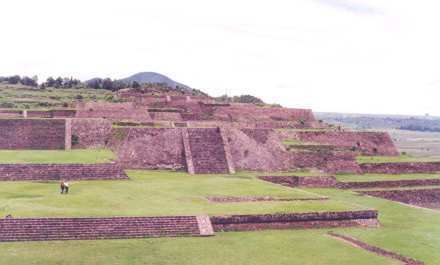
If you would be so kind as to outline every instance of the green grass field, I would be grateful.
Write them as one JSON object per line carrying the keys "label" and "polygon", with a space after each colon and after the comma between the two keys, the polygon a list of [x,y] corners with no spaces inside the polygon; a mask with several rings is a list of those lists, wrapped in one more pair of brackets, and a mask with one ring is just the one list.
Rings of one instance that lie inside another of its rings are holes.
{"label": "green grass field", "polygon": [[25,163],[88,163],[92,164],[97,163],[104,163],[113,161],[115,158],[115,154],[109,150],[103,149],[86,149],[82,150],[78,149],[76,150],[4,150],[0,150],[0,163],[8,164]]}
{"label": "green grass field", "polygon": [[323,201],[254,202],[238,203],[212,203],[207,200],[205,196],[269,196],[285,198],[315,198],[322,197],[310,191],[289,188],[262,181],[249,174],[244,173],[232,175],[191,175],[183,173],[160,171],[128,171],[130,180],[112,181],[85,181],[72,183],[70,194],[62,197],[59,193],[59,182],[0,182],[0,216],[8,214],[18,217],[63,216],[140,216],[189,215],[206,214],[213,215],[265,213],[317,211],[336,211],[364,208],[347,202],[329,200]]}
{"label": "green grass field", "polygon": [[[179,215],[208,214],[213,215],[359,209],[379,209],[380,228],[340,228],[331,230],[358,238],[370,244],[424,261],[428,265],[440,265],[440,211],[412,207],[383,199],[360,195],[356,192],[332,189],[293,189],[255,179],[258,173],[243,172],[232,175],[189,175],[183,172],[155,171],[127,171],[131,180],[111,181],[85,181],[73,183],[69,195],[58,195],[58,182],[0,182],[0,217],[10,213],[15,217],[54,216],[86,216]],[[76,264],[90,265],[103,264],[136,265],[141,264],[205,264],[209,265],[226,264],[265,265],[269,264],[344,265],[358,264],[363,265],[402,264],[395,261],[362,250],[328,236],[329,229],[314,229],[310,230],[271,230],[263,231],[218,233],[212,238],[171,238],[115,240],[0,243],[0,264],[31,264],[35,265]],[[204,196],[270,196],[288,198],[299,198],[330,197],[329,201],[282,202],[210,203]]]}

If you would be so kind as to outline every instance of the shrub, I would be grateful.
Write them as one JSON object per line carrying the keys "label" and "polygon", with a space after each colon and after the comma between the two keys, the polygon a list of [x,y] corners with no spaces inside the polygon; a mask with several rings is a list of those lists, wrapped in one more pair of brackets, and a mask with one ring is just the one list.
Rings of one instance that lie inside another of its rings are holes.
{"label": "shrub", "polygon": [[71,142],[72,146],[78,145],[79,143],[79,137],[76,135],[72,134],[71,138]]}

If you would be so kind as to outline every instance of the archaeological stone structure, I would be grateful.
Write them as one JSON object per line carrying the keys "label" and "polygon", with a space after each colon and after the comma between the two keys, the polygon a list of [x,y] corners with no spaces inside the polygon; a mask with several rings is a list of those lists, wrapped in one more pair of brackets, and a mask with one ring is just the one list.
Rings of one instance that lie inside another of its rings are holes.
{"label": "archaeological stone structure", "polygon": [[[65,149],[106,148],[112,149],[117,155],[117,162],[125,169],[169,169],[186,171],[193,174],[212,173],[233,173],[240,170],[263,171],[270,172],[297,169],[315,169],[330,173],[348,173],[377,172],[385,170],[366,165],[359,165],[356,161],[356,155],[398,155],[397,150],[388,134],[383,132],[370,132],[352,131],[329,125],[315,119],[312,111],[308,109],[297,109],[238,103],[217,102],[208,97],[174,96],[147,96],[124,90],[120,96],[126,101],[120,103],[98,102],[78,102],[75,108],[69,109],[35,110],[0,110],[0,149]],[[425,165],[430,170],[434,170],[432,165]]]}

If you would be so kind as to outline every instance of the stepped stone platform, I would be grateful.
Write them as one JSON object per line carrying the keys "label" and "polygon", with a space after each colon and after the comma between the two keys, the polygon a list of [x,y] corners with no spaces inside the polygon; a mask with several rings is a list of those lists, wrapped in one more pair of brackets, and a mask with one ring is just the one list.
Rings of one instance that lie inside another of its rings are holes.
{"label": "stepped stone platform", "polygon": [[403,190],[391,190],[369,191],[360,191],[361,194],[372,196],[403,203],[421,207],[435,209],[440,209],[440,188],[436,188],[434,189],[425,189]]}
{"label": "stepped stone platform", "polygon": [[233,196],[210,196],[206,197],[206,199],[211,202],[218,203],[229,203],[250,202],[271,201],[279,201],[283,202],[294,201],[317,201],[328,200],[328,197],[306,198],[282,198],[267,196],[239,196],[241,197]]}
{"label": "stepped stone platform", "polygon": [[361,169],[365,173],[370,173],[391,174],[402,174],[425,173],[440,173],[440,162],[396,162],[394,163],[368,163],[360,164]]}
{"label": "stepped stone platform", "polygon": [[208,236],[213,235],[213,230],[208,216],[169,216],[167,217],[121,217],[99,218],[46,218],[0,219],[0,242],[27,241],[66,240],[86,240],[109,239],[122,239],[135,238],[158,237],[200,236]]}
{"label": "stepped stone platform", "polygon": [[338,182],[336,186],[341,189],[355,189],[376,188],[389,188],[404,187],[427,186],[433,186],[440,185],[440,179],[411,179],[409,180],[395,180],[377,181],[347,182]]}
{"label": "stepped stone platform", "polygon": [[245,231],[271,229],[295,229],[318,228],[341,227],[361,226],[376,227],[378,223],[377,219],[378,213],[376,210],[367,210],[363,211],[328,212],[297,213],[279,214],[251,215],[216,216],[211,217],[211,222],[215,231]]}
{"label": "stepped stone platform", "polygon": [[337,179],[333,176],[260,176],[259,179],[289,187],[307,187],[314,188],[335,187],[337,184]]}
{"label": "stepped stone platform", "polygon": [[103,163],[99,164],[0,164],[0,181],[36,181],[59,180],[104,180],[125,179],[129,179],[119,164],[115,163]]}

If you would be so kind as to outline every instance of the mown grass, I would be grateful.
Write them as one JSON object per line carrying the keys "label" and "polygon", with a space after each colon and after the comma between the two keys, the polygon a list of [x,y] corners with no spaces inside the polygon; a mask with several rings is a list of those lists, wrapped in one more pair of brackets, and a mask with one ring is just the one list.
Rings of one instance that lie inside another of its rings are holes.
{"label": "mown grass", "polygon": [[130,180],[116,181],[87,181],[72,183],[69,195],[60,195],[58,182],[39,183],[33,182],[0,182],[0,216],[10,214],[17,217],[60,216],[138,216],[191,215],[204,214],[215,215],[265,213],[298,212],[311,211],[334,211],[354,209],[358,209],[358,206],[347,203],[329,200],[323,201],[310,201],[223,203],[212,203],[207,200],[205,196],[269,196],[285,198],[316,198],[321,197],[312,192],[289,188],[262,181],[248,174],[243,173],[230,176],[226,175],[190,175],[182,172],[146,171],[128,171]]}
{"label": "mown grass", "polygon": [[440,174],[401,174],[397,175],[393,174],[372,174],[356,175],[346,174],[342,174],[340,175],[336,175],[336,177],[338,181],[347,182],[361,182],[376,181],[397,180],[401,180],[422,179],[435,179],[440,178]]}
{"label": "mown grass", "polygon": [[[220,204],[210,203],[202,198],[207,195],[228,195],[232,196],[267,195],[281,197],[328,196],[330,202],[356,209],[379,209],[379,219],[381,224],[379,228],[356,228],[334,229],[339,233],[353,236],[370,244],[420,260],[429,265],[440,265],[440,211],[412,207],[383,199],[360,195],[351,191],[332,189],[294,189],[264,182],[254,178],[258,173],[238,173],[234,175],[200,175],[192,176],[185,173],[173,173],[161,171],[129,171],[130,181],[99,181],[73,183],[71,194],[64,196],[57,194],[58,185],[54,183],[8,182],[0,183],[0,214],[11,212],[15,216],[26,216],[143,215],[182,214],[207,214],[259,213],[283,210],[296,211],[315,210],[312,205],[298,205],[290,208],[291,203],[264,202]],[[402,264],[397,262],[365,251],[330,237],[326,234],[330,229],[314,229],[312,230],[270,230],[264,231],[216,233],[215,237],[203,238],[170,238],[119,240],[1,243],[0,264],[81,264],[85,265],[106,264],[136,265],[141,264],[206,264],[211,265],[224,264],[267,265],[265,264],[346,265],[356,264],[363,265]]]}
{"label": "mown grass", "polygon": [[407,155],[400,155],[398,156],[358,156],[357,158],[357,162],[361,164],[366,163],[387,163],[406,162],[431,162],[440,161],[440,157],[415,157]]}
{"label": "mown grass", "polygon": [[0,150],[0,164],[34,163],[88,163],[92,164],[97,163],[104,163],[113,161],[115,158],[115,154],[109,150],[105,149],[77,149],[75,150]]}

